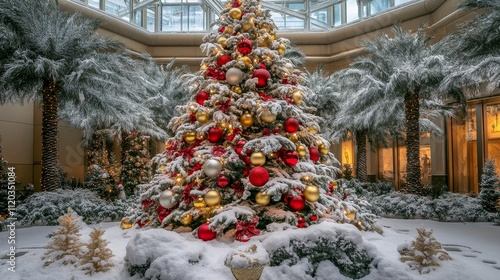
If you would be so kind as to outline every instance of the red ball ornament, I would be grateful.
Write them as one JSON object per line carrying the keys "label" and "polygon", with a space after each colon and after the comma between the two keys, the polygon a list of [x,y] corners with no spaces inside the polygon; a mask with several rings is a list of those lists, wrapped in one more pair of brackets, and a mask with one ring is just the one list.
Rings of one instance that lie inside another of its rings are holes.
{"label": "red ball ornament", "polygon": [[302,217],[298,217],[297,220],[297,227],[300,228],[305,228],[307,225],[304,218]]}
{"label": "red ball ornament", "polygon": [[235,148],[235,152],[239,155],[241,155],[241,153],[245,144],[246,144],[246,141],[244,140],[240,140],[236,143]]}
{"label": "red ball ornament", "polygon": [[207,78],[218,79],[220,72],[220,70],[216,68],[216,67],[212,65],[213,66],[209,66],[205,71],[205,78]]}
{"label": "red ball ornament", "polygon": [[223,33],[225,29],[225,26],[220,26],[222,27],[219,27],[218,31],[219,33]]}
{"label": "red ball ornament", "polygon": [[219,80],[226,80],[226,75],[224,71],[219,71],[217,77],[215,77]]}
{"label": "red ball ornament", "polygon": [[310,216],[310,220],[312,221],[316,221],[318,218],[319,217],[315,215],[311,215],[313,216]]}
{"label": "red ball ornament", "polygon": [[264,69],[258,69],[253,72],[252,78],[256,78],[258,79],[256,85],[258,87],[263,87],[267,86],[267,82],[271,77],[271,76],[268,70]]}
{"label": "red ball ornament", "polygon": [[204,105],[204,102],[209,99],[210,99],[210,94],[204,91],[201,91],[197,93],[195,98],[197,103],[200,105]]}
{"label": "red ball ornament", "polygon": [[224,136],[223,131],[221,128],[214,126],[209,130],[207,140],[212,143],[216,143],[220,141],[223,137]]}
{"label": "red ball ornament", "polygon": [[265,168],[258,166],[259,167],[254,167],[250,172],[248,177],[251,184],[257,187],[260,187],[264,185],[268,182],[269,178],[269,174],[267,170]]}
{"label": "red ball ornament", "polygon": [[305,200],[303,196],[301,194],[300,196],[294,197],[288,199],[288,206],[294,211],[298,211],[302,210],[305,206]]}
{"label": "red ball ornament", "polygon": [[229,185],[229,178],[222,174],[221,173],[218,177],[217,181],[217,185],[222,188],[223,188]]}
{"label": "red ball ornament", "polygon": [[267,67],[264,63],[260,62],[262,63],[259,63],[260,69],[267,69]]}
{"label": "red ball ornament", "polygon": [[241,40],[240,40],[237,45],[237,48],[240,53],[244,55],[250,54],[252,51],[252,42],[249,40],[245,38]]}
{"label": "red ball ornament", "polygon": [[293,166],[297,164],[299,159],[298,154],[296,151],[288,151],[283,155],[283,159],[286,165],[291,166]]}
{"label": "red ball ornament", "polygon": [[211,230],[208,223],[203,223],[198,229],[198,233],[197,231],[198,238],[202,239],[203,241],[207,241],[215,239],[217,235],[215,231]]}
{"label": "red ball ornament", "polygon": [[232,61],[232,57],[228,55],[224,54],[217,58],[217,65],[220,67],[231,61]]}
{"label": "red ball ornament", "polygon": [[320,153],[319,153],[318,149],[317,149],[314,147],[309,147],[309,149],[310,159],[315,162],[317,162],[318,161],[320,157]]}
{"label": "red ball ornament", "polygon": [[299,127],[299,123],[298,120],[292,117],[291,117],[286,120],[285,121],[283,127],[285,131],[289,133],[293,133],[297,132]]}

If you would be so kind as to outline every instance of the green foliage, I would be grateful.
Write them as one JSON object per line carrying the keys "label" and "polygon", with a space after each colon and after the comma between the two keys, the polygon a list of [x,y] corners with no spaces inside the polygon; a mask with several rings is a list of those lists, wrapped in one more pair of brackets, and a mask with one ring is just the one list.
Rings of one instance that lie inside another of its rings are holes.
{"label": "green foliage", "polygon": [[150,268],[152,262],[149,258],[144,264],[138,265],[130,265],[130,264],[127,260],[126,265],[127,269],[130,276],[133,276],[138,274],[141,278],[144,278],[145,276],[146,271]]}
{"label": "green foliage", "polygon": [[311,265],[310,270],[306,273],[314,277],[319,264],[323,261],[331,261],[339,270],[344,275],[356,279],[361,278],[370,273],[370,264],[372,260],[364,250],[359,250],[356,244],[347,238],[340,236],[332,237],[320,237],[317,241],[313,242],[308,240],[292,239],[287,246],[279,248],[270,254],[270,266],[278,266],[285,262],[288,265],[296,265],[302,258],[307,258]]}
{"label": "green foliage", "polygon": [[488,211],[492,212],[496,211],[496,206],[497,202],[500,197],[500,190],[498,190],[500,179],[499,175],[497,174],[495,165],[493,159],[486,159],[485,163],[481,177],[479,198],[481,201],[484,208]]}

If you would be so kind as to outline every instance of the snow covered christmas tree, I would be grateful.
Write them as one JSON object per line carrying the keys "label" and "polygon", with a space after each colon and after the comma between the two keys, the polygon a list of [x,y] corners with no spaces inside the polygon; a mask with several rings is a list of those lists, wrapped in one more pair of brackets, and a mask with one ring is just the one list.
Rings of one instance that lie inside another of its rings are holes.
{"label": "snow covered christmas tree", "polygon": [[134,195],[137,185],[148,182],[151,178],[152,172],[150,162],[150,156],[147,147],[147,140],[150,138],[137,132],[132,132],[127,138],[121,140],[123,141],[127,141],[126,145],[121,145],[126,147],[126,149],[123,153],[121,173],[120,177],[122,183],[125,188],[125,193],[129,196]]}
{"label": "snow covered christmas tree", "polygon": [[108,242],[102,238],[102,237],[105,232],[103,229],[94,228],[90,234],[90,242],[86,244],[87,251],[81,256],[82,269],[88,272],[85,273],[91,275],[95,273],[108,271],[108,270],[115,265],[109,260],[113,255],[112,251],[107,247]]}
{"label": "snow covered christmas tree", "polygon": [[322,219],[332,219],[340,223],[353,223],[361,229],[372,229],[371,216],[360,213],[357,205],[343,200],[335,190],[335,178],[341,171],[332,165],[338,162],[329,151],[329,142],[319,134],[321,118],[312,114],[315,110],[303,102],[303,96],[310,94],[310,89],[301,85],[303,75],[289,60],[282,57],[290,43],[286,38],[277,38],[277,29],[268,11],[261,10],[260,1],[256,0],[242,1],[234,0],[227,3],[218,20],[218,32],[205,36],[201,47],[208,57],[204,59],[199,72],[185,76],[185,89],[193,95],[189,104],[177,107],[181,114],[170,122],[169,127],[176,135],[169,140],[165,151],[152,159],[159,168],[151,183],[143,185],[138,206],[130,218],[140,226],[164,227],[168,229],[176,229],[182,226],[197,229],[198,237],[204,240],[210,240],[223,233],[233,233],[236,240],[245,241],[252,236],[257,235],[271,223],[286,223],[300,228],[317,223]]}
{"label": "snow covered christmas tree", "polygon": [[486,159],[485,163],[481,177],[479,198],[480,198],[483,206],[486,210],[492,212],[496,210],[496,205],[497,201],[500,197],[500,191],[496,189],[499,187],[500,180],[499,176],[496,171],[496,167],[493,159]]}

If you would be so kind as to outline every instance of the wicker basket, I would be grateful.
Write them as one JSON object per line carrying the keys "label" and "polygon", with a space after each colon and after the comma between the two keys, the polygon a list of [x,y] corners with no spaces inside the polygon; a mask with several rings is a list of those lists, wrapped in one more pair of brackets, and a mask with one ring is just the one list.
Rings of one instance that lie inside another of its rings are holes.
{"label": "wicker basket", "polygon": [[238,280],[258,280],[260,277],[266,265],[260,265],[258,266],[254,266],[246,268],[236,268],[230,267],[232,273],[234,277]]}

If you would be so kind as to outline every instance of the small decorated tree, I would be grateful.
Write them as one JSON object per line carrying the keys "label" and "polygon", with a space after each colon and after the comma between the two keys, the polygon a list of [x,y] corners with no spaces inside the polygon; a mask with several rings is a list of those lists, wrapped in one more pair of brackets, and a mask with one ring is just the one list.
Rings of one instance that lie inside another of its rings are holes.
{"label": "small decorated tree", "polygon": [[134,195],[137,185],[149,182],[151,178],[151,173],[150,156],[147,147],[147,142],[149,137],[133,131],[129,136],[121,140],[127,142],[126,145],[121,145],[127,149],[123,151],[122,166],[120,178],[125,190],[126,195],[129,196]]}
{"label": "small decorated tree", "polygon": [[108,271],[108,270],[115,265],[108,260],[113,256],[111,251],[107,246],[108,242],[102,238],[105,231],[101,229],[94,228],[90,234],[90,242],[86,244],[87,251],[82,255],[81,259],[82,269],[88,272],[85,273],[91,275],[95,273]]}
{"label": "small decorated tree", "polygon": [[51,239],[45,248],[48,250],[42,258],[42,260],[45,260],[44,266],[47,266],[55,262],[59,262],[65,265],[78,263],[81,252],[82,244],[79,239],[81,235],[79,231],[80,229],[81,218],[74,213],[71,208],[68,208],[67,214],[63,216],[59,217],[58,221],[61,227],[51,234]]}
{"label": "small decorated tree", "polygon": [[495,165],[493,159],[486,159],[485,163],[481,177],[479,198],[480,198],[483,206],[486,210],[492,212],[496,210],[496,203],[500,196],[500,191],[497,189],[499,185],[500,179],[498,174],[497,174]]}
{"label": "small decorated tree", "polygon": [[439,261],[451,260],[451,258],[448,254],[442,247],[442,246],[432,235],[432,230],[427,230],[423,228],[416,228],[419,235],[410,245],[406,244],[397,248],[401,255],[400,261],[407,262],[412,269],[418,270],[422,274],[429,273],[434,267],[439,266]]}

